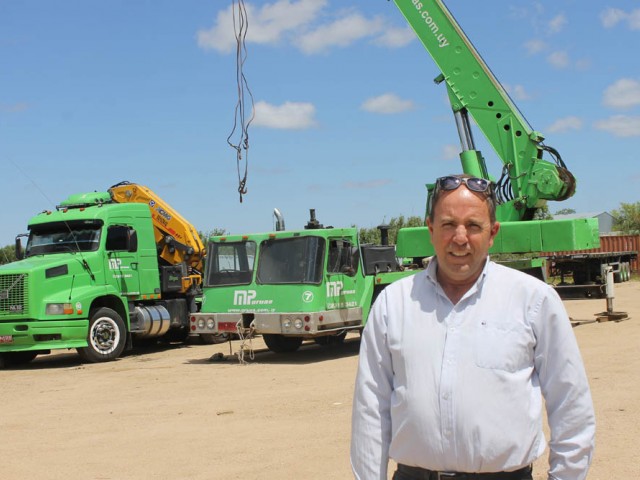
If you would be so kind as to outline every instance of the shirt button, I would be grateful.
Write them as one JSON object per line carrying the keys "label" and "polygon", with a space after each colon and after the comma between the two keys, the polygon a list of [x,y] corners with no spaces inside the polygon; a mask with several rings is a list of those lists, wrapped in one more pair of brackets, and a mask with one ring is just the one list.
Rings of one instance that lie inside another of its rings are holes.
{"label": "shirt button", "polygon": [[449,399],[449,395],[448,393],[444,393],[443,396],[444,399],[447,400]]}

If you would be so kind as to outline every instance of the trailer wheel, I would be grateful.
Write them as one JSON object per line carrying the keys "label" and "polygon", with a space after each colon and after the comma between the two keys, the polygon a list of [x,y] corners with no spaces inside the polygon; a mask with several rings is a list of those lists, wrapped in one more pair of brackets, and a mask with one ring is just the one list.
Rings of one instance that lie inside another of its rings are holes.
{"label": "trailer wheel", "polygon": [[269,350],[275,353],[290,353],[295,352],[299,348],[303,341],[302,337],[288,337],[278,334],[263,334],[263,338]]}
{"label": "trailer wheel", "polygon": [[88,346],[76,349],[83,360],[92,363],[105,362],[110,361],[120,356],[125,347],[126,339],[126,331],[123,320],[117,312],[110,308],[102,307],[93,312],[90,319],[87,340]]}
{"label": "trailer wheel", "polygon": [[629,262],[626,262],[623,264],[624,268],[624,277],[623,281],[626,282],[630,280],[630,266]]}
{"label": "trailer wheel", "polygon": [[613,273],[613,279],[615,284],[620,283],[624,280],[621,279],[623,278],[622,269],[622,265],[620,265],[618,271]]}

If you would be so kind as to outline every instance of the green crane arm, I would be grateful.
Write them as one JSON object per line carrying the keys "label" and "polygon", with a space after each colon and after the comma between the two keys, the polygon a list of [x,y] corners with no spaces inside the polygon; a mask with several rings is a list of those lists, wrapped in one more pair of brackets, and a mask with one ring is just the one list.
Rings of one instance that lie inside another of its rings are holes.
{"label": "green crane arm", "polygon": [[[475,148],[469,117],[471,115],[503,163],[503,169],[497,190],[502,196],[497,215],[500,221],[530,220],[538,207],[542,206],[546,200],[563,200],[572,196],[575,190],[575,180],[555,150],[543,144],[544,136],[532,129],[463,31],[451,13],[441,0],[393,0],[396,4],[442,72],[436,79],[436,83],[445,82],[459,133],[462,148],[461,159],[464,172],[479,177],[490,178],[482,154]],[[555,163],[542,159],[545,150],[555,157]]]}

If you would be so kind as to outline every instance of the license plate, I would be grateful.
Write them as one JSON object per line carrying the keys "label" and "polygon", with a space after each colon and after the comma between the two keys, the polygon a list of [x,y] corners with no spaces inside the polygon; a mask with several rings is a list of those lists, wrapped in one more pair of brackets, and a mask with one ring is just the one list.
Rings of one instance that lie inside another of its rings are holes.
{"label": "license plate", "polygon": [[6,344],[13,343],[13,339],[12,335],[3,335],[1,336],[0,337],[0,344]]}
{"label": "license plate", "polygon": [[235,332],[237,331],[236,322],[218,322],[218,331],[223,332]]}

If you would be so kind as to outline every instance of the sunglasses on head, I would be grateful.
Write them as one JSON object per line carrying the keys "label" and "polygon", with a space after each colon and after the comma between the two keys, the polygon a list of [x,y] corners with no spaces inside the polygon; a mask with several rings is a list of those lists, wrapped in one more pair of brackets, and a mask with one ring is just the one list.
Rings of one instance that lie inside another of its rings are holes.
{"label": "sunglasses on head", "polygon": [[486,192],[490,192],[492,182],[486,179],[474,177],[465,178],[467,177],[449,176],[441,177],[436,180],[436,187],[444,191],[449,191],[457,189],[460,185],[465,184],[469,190],[482,193]]}

